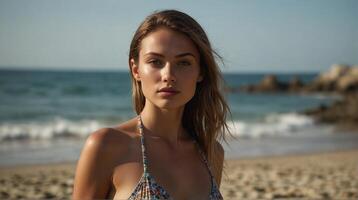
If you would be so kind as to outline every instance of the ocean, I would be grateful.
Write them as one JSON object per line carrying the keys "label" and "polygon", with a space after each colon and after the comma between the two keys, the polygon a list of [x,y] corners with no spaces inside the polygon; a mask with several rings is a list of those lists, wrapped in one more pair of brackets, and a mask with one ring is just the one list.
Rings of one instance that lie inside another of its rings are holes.
{"label": "ocean", "polygon": [[[113,126],[135,116],[131,99],[131,85],[129,72],[101,72],[18,70],[0,70],[0,166],[65,162],[71,162],[77,160],[85,140],[90,133],[102,127]],[[302,110],[330,103],[339,98],[338,96],[290,94],[249,94],[236,92],[225,94],[232,113],[232,118],[228,122],[232,133],[237,139],[230,138],[224,146],[227,158],[234,158],[258,156],[280,155],[320,151],[331,151],[358,148],[358,134],[340,133],[331,126],[317,124],[309,117],[299,114]],[[224,79],[227,85],[232,87],[259,82],[266,73],[241,73],[239,74],[224,74]],[[277,74],[279,80],[288,81],[294,76],[298,76],[303,82],[310,82],[317,74],[315,73]]]}

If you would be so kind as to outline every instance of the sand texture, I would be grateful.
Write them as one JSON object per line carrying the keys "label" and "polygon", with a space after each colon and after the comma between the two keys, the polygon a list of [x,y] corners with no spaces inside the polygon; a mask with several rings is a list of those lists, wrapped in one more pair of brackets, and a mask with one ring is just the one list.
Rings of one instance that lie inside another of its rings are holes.
{"label": "sand texture", "polygon": [[349,152],[331,153],[311,155],[291,156],[241,160],[233,160],[227,161],[226,173],[223,177],[222,181],[221,190],[226,199],[278,199],[282,198],[303,199],[358,199],[358,151],[347,151]]}
{"label": "sand texture", "polygon": [[[226,160],[226,170],[222,180],[221,191],[225,199],[358,199],[358,151],[353,151],[308,155],[302,155],[234,160]],[[55,165],[26,166],[0,168],[0,199],[70,199],[72,191],[75,166],[74,164],[61,164]]]}

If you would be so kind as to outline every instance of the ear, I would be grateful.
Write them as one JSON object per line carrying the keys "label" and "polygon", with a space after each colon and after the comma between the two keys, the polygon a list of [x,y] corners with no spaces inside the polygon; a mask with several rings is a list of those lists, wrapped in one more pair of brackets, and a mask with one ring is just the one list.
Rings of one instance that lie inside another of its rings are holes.
{"label": "ear", "polygon": [[131,72],[135,80],[136,79],[138,81],[140,81],[139,68],[137,64],[136,63],[133,58],[130,60],[130,62]]}

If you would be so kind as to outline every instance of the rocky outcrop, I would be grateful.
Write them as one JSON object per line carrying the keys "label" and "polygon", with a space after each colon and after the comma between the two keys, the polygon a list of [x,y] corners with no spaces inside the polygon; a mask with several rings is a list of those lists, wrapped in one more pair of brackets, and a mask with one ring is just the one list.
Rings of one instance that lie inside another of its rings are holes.
{"label": "rocky outcrop", "polygon": [[358,66],[355,66],[357,67],[350,68],[346,75],[338,79],[338,80],[336,84],[336,88],[338,91],[345,92],[351,92],[358,91]]}
{"label": "rocky outcrop", "polygon": [[264,77],[260,83],[251,85],[246,85],[239,88],[229,88],[231,92],[241,91],[248,92],[293,92],[314,93],[318,92],[333,93],[351,93],[358,92],[358,66],[354,66],[350,67],[346,65],[333,65],[329,71],[320,74],[312,81],[306,84],[305,84],[296,77],[292,79],[287,83],[279,81],[275,75],[268,75]]}
{"label": "rocky outcrop", "polygon": [[296,76],[295,76],[289,81],[288,86],[288,90],[291,92],[299,92],[302,88],[304,85],[302,81]]}
{"label": "rocky outcrop", "polygon": [[255,85],[250,85],[242,87],[241,90],[243,90],[249,92],[272,92],[283,91],[287,90],[288,85],[289,84],[278,81],[277,77],[274,75],[268,75],[264,77],[259,84]]}
{"label": "rocky outcrop", "polygon": [[342,129],[346,129],[353,130],[358,132],[358,93],[354,94],[349,94],[345,96],[342,100],[339,100],[328,106],[322,104],[320,107],[307,110],[301,113],[314,117],[317,122],[324,123],[336,124],[338,128]]}
{"label": "rocky outcrop", "polygon": [[351,130],[358,132],[358,65],[352,67],[345,65],[333,65],[329,71],[320,74],[310,82],[305,84],[296,77],[292,78],[288,83],[280,82],[275,75],[267,75],[258,84],[242,86],[239,89],[231,88],[231,92],[241,91],[248,92],[280,92],[303,93],[309,94],[312,93],[334,93],[342,96],[342,100],[337,101],[330,105],[322,105],[317,108],[310,109],[302,112],[304,114],[311,116],[316,119],[317,122],[324,123],[336,124],[338,128],[342,129]]}
{"label": "rocky outcrop", "polygon": [[325,92],[335,92],[344,93],[358,91],[358,66],[348,67],[350,66],[342,65],[333,65],[330,70],[321,74],[308,85],[304,88],[303,89],[307,91],[316,92],[314,91]]}

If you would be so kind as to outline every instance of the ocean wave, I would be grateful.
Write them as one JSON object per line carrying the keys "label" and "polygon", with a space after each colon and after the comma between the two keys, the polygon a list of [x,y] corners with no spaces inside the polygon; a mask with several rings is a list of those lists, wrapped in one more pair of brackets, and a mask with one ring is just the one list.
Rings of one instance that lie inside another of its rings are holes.
{"label": "ocean wave", "polygon": [[307,116],[295,113],[287,113],[279,114],[274,113],[267,115],[264,119],[260,121],[248,122],[238,120],[233,122],[229,126],[231,133],[235,136],[247,138],[258,138],[268,136],[288,136],[293,135],[299,132],[303,133],[305,129],[309,128],[314,126],[314,120]]}
{"label": "ocean wave", "polygon": [[[6,123],[0,124],[0,142],[3,141],[31,139],[31,140],[48,139],[67,137],[73,137],[84,138],[94,131],[107,125],[95,120],[86,120],[74,121],[62,118],[57,118],[51,121],[45,122],[11,123]],[[314,126],[314,120],[310,117],[294,113],[289,113],[279,114],[271,113],[259,121],[243,121],[239,120],[229,124],[230,131],[235,136],[250,138],[258,138],[268,136],[289,136],[297,133],[298,132],[304,132],[305,128],[308,128]]]}
{"label": "ocean wave", "polygon": [[46,122],[39,122],[17,123],[4,123],[0,124],[0,141],[18,140],[31,139],[37,140],[38,139],[50,139],[64,137],[86,137],[92,132],[105,125],[95,120],[91,120],[71,121],[67,119],[61,118],[55,118],[54,120]]}

